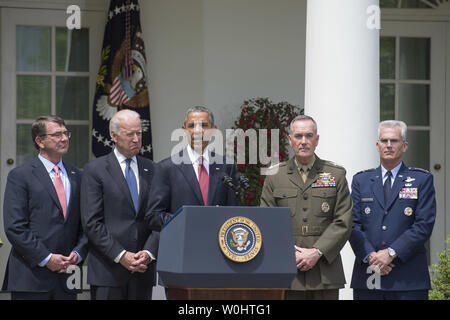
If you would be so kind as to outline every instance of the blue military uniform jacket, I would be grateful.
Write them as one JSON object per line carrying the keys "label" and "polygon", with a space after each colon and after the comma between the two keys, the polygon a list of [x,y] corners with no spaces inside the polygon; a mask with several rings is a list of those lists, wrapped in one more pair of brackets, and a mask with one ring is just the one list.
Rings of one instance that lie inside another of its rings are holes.
{"label": "blue military uniform jacket", "polygon": [[424,243],[430,238],[434,224],[436,212],[435,192],[432,174],[425,170],[406,166],[402,163],[401,167],[392,186],[392,193],[387,204],[385,204],[381,171],[381,167],[360,172],[355,175],[352,182],[353,216],[353,225],[350,243],[356,256],[351,283],[351,288],[368,289],[367,280],[374,273],[367,270],[369,264],[364,262],[366,257],[373,252],[390,247],[394,249],[398,256],[392,262],[395,266],[389,274],[381,277],[379,289],[389,291],[422,290],[430,288],[430,281]]}

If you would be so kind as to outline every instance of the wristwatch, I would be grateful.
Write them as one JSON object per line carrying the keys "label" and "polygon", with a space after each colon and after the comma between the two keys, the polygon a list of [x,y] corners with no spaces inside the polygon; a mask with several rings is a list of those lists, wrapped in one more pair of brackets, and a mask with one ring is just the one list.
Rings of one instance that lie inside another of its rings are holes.
{"label": "wristwatch", "polygon": [[389,256],[393,259],[395,259],[397,257],[397,253],[396,252],[393,248],[389,247],[387,248]]}
{"label": "wristwatch", "polygon": [[317,251],[320,257],[321,256],[323,255],[323,254],[321,250],[317,248],[315,248]]}

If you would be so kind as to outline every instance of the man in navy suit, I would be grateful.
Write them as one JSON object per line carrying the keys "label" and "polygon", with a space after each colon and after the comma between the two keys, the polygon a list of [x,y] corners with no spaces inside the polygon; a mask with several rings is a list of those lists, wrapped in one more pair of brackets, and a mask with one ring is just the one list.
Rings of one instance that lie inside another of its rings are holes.
{"label": "man in navy suit", "polygon": [[158,229],[170,215],[175,213],[182,205],[209,206],[229,206],[238,205],[238,201],[233,191],[227,188],[222,182],[222,178],[225,174],[232,178],[235,174],[235,165],[226,163],[226,158],[208,151],[209,137],[210,130],[216,129],[213,113],[208,108],[198,105],[187,110],[183,127],[189,139],[190,143],[182,151],[158,163],[150,196],[149,210],[146,217],[150,227]]}
{"label": "man in navy suit", "polygon": [[430,281],[424,244],[430,237],[433,229],[436,213],[435,192],[432,174],[425,170],[406,166],[402,161],[403,154],[409,147],[406,139],[407,127],[404,122],[390,120],[381,122],[378,129],[378,140],[376,144],[380,157],[381,165],[377,168],[360,172],[355,175],[352,182],[353,216],[353,227],[350,243],[356,256],[352,277],[351,286],[354,290],[354,299],[398,300],[427,299]]}
{"label": "man in navy suit", "polygon": [[3,212],[5,232],[12,246],[2,290],[11,291],[11,298],[15,300],[34,299],[53,299],[76,300],[76,294],[82,288],[70,289],[67,285],[67,278],[71,275],[66,272],[69,266],[78,264],[87,256],[87,240],[82,231],[80,217],[79,198],[81,179],[81,171],[61,159],[68,151],[71,133],[66,129],[64,120],[56,116],[42,116],[35,120],[31,127],[32,139],[40,154],[32,160],[14,169],[9,173],[5,191]]}
{"label": "man in navy suit", "polygon": [[124,109],[114,114],[110,121],[110,133],[116,147],[111,153],[93,160],[85,166],[82,182],[81,203],[82,224],[88,237],[91,250],[88,261],[88,282],[91,286],[91,300],[144,300],[151,299],[152,289],[155,282],[155,267],[151,257],[157,249],[158,235],[151,232],[144,221],[154,169],[152,161],[138,155],[142,146],[142,128],[139,114],[131,110]]}

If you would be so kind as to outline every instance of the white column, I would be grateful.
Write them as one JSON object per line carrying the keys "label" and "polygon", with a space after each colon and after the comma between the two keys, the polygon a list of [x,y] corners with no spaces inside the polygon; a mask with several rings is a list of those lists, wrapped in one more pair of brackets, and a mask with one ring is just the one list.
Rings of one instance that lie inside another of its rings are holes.
{"label": "white column", "polygon": [[[310,0],[307,4],[307,17],[305,91],[305,114],[312,116],[318,122],[319,145],[316,151],[319,157],[335,162],[345,167],[347,171],[347,179],[350,186],[354,174],[359,171],[377,166],[379,157],[375,146],[377,135],[377,127],[379,120],[379,30],[368,27],[373,25],[373,11],[367,9],[374,5],[378,7],[378,0]],[[343,259],[348,289],[350,282],[354,259],[353,252],[348,242],[341,253]],[[340,292],[340,299],[352,299],[352,290],[345,289]]]}

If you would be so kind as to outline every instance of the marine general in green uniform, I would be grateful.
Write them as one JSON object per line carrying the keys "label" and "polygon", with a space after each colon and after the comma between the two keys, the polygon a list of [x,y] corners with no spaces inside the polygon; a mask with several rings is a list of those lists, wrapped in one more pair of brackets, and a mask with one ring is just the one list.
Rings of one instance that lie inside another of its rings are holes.
{"label": "marine general in green uniform", "polygon": [[344,288],[345,279],[340,252],[350,235],[352,220],[352,201],[349,191],[345,169],[331,162],[319,158],[314,154],[319,140],[316,122],[310,116],[301,115],[292,120],[289,130],[289,142],[295,154],[293,158],[273,168],[273,174],[266,177],[261,197],[261,206],[276,207],[290,207],[291,211],[293,232],[295,244],[295,254],[298,273],[286,294],[286,299],[338,299],[339,288]]}

